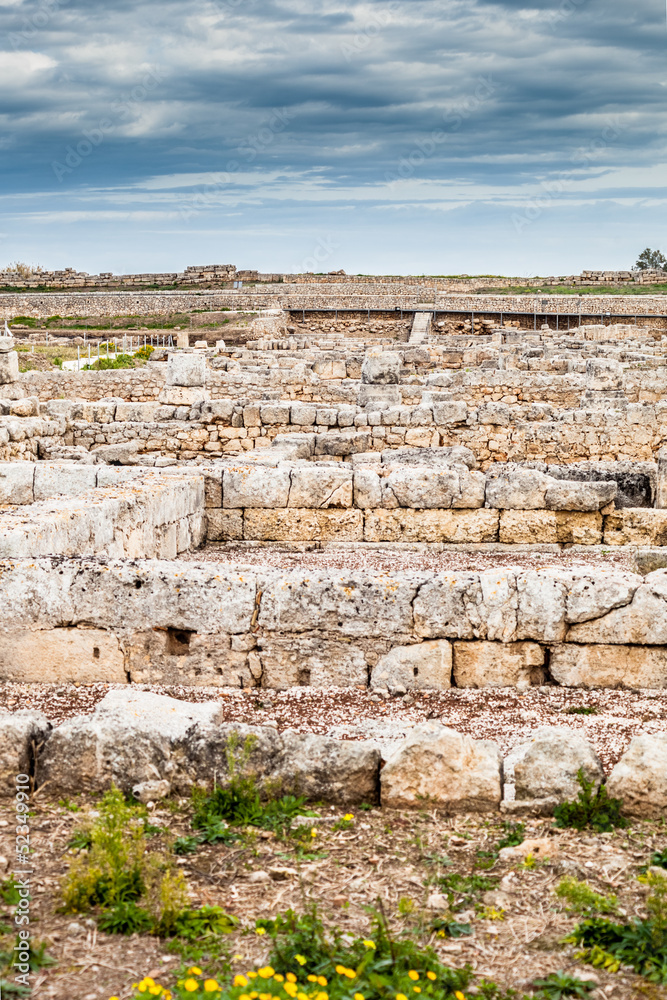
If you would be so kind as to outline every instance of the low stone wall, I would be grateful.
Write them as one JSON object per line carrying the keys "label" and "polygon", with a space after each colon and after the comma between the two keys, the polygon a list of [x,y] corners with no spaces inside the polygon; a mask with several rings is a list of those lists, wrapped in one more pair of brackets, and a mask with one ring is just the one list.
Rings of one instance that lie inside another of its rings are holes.
{"label": "low stone wall", "polygon": [[667,571],[657,571],[645,577],[616,571],[495,569],[484,572],[419,572],[380,574],[301,570],[261,570],[240,564],[178,563],[147,560],[33,559],[0,562],[0,593],[6,625],[0,649],[0,677],[5,680],[106,681],[271,688],[369,685],[393,689],[504,686],[526,687],[549,680],[569,687],[667,688]]}
{"label": "low stone wall", "polygon": [[48,555],[72,556],[81,554],[104,555],[119,558],[175,558],[179,553],[201,545],[205,531],[203,478],[190,474],[165,477],[148,470],[130,481],[119,479],[114,468],[89,466],[53,466],[29,463],[0,465],[0,500],[6,503],[0,510],[0,556],[15,558]]}

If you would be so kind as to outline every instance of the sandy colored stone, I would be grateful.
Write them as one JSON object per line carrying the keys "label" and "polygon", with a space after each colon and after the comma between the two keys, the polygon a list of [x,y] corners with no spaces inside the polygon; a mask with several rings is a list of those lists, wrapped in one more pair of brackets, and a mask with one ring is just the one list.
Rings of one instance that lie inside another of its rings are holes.
{"label": "sandy colored stone", "polygon": [[404,646],[396,646],[379,659],[371,674],[371,687],[380,688],[391,688],[399,686],[409,690],[432,689],[448,689],[451,685],[452,659],[452,644],[446,640],[435,640]]}
{"label": "sandy colored stone", "polygon": [[630,545],[663,546],[667,545],[667,509],[635,508],[624,508],[607,516],[605,520],[604,543],[608,545]]}
{"label": "sandy colored stone", "polygon": [[499,541],[506,544],[600,544],[602,540],[602,517],[599,513],[590,512],[536,510],[504,510],[500,513],[499,534]]}
{"label": "sandy colored stone", "polygon": [[218,508],[206,508],[206,537],[208,541],[223,541],[243,539],[243,510],[225,510]]}
{"label": "sandy colored stone", "polygon": [[314,637],[295,636],[288,638],[272,638],[260,639],[258,643],[258,654],[262,669],[261,686],[265,688],[282,689],[299,686],[324,687],[351,687],[357,685],[366,686],[368,679],[368,665],[361,649],[351,643]]}
{"label": "sandy colored stone", "polygon": [[592,747],[579,733],[567,728],[545,726],[538,729],[529,741],[520,745],[513,753],[518,756],[514,766],[516,802],[532,802],[536,804],[547,799],[557,803],[576,798],[580,790],[578,774],[581,769],[587,780],[597,785],[605,778],[601,763]]}
{"label": "sandy colored stone", "polygon": [[478,641],[476,642],[454,642],[454,678],[457,687],[511,687],[526,688],[532,685],[543,683],[545,675],[544,666],[544,650],[540,645],[530,642],[520,642],[510,643]]}
{"label": "sandy colored stone", "polygon": [[355,509],[326,509],[322,510],[289,508],[291,509],[270,511],[246,509],[244,516],[244,540],[276,541],[343,540],[348,541],[359,541],[363,539],[363,511]]}
{"label": "sandy colored stone", "polygon": [[623,811],[634,816],[659,818],[667,815],[667,734],[641,733],[633,738],[628,749],[614,768],[607,783],[607,788],[609,795],[623,800]]}
{"label": "sandy colored stone", "polygon": [[17,633],[5,633],[0,644],[0,677],[4,680],[20,680],[26,682],[92,682],[127,683],[123,656],[118,638],[112,633],[102,629],[90,628],[55,628],[49,631],[21,631]]}
{"label": "sandy colored stone", "polygon": [[433,720],[414,727],[407,738],[390,758],[381,772],[381,799],[383,806],[391,808],[440,808],[450,812],[483,812],[498,809],[502,788],[502,760],[497,745],[490,741],[475,741]]}
{"label": "sandy colored stone", "polygon": [[462,542],[475,543],[496,541],[498,536],[498,511],[486,509],[466,510],[411,510],[407,509],[381,510],[367,510],[365,514],[364,540],[369,542],[390,541],[435,542]]}
{"label": "sandy colored stone", "polygon": [[570,687],[601,688],[667,688],[667,646],[640,646],[597,644],[580,645],[568,643],[551,647],[550,670],[552,677],[560,684]]}
{"label": "sandy colored stone", "polygon": [[226,634],[204,634],[171,628],[173,629],[156,629],[135,633],[125,641],[126,667],[133,684],[157,684],[197,686],[250,688],[257,684],[248,661],[248,652],[230,649],[230,637]]}

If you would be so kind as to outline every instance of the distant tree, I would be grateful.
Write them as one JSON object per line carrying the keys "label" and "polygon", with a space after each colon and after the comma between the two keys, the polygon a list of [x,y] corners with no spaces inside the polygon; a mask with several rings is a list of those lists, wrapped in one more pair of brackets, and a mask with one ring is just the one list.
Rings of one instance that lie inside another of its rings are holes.
{"label": "distant tree", "polygon": [[667,270],[667,258],[660,251],[646,248],[639,256],[635,264],[635,270]]}

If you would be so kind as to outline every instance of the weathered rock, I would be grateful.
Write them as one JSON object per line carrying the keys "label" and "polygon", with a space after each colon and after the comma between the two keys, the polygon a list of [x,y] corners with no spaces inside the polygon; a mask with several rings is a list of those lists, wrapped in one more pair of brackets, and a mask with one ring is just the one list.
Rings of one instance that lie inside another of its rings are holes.
{"label": "weathered rock", "polygon": [[486,505],[493,508],[527,510],[544,508],[547,487],[554,482],[551,478],[536,470],[513,467],[501,466],[488,470],[486,478]]}
{"label": "weathered rock", "polygon": [[667,687],[667,646],[639,646],[569,643],[551,647],[550,666],[551,675],[557,683],[570,687],[599,688],[628,688],[639,689]]}
{"label": "weathered rock", "polygon": [[659,818],[667,815],[667,734],[640,733],[632,739],[629,748],[613,769],[607,783],[607,789],[609,796],[623,799],[623,811],[631,816]]}
{"label": "weathered rock", "polygon": [[400,380],[400,376],[402,360],[401,355],[397,352],[390,352],[373,349],[366,352],[361,371],[362,382],[373,385],[398,384]]}
{"label": "weathered rock", "polygon": [[357,685],[366,685],[368,676],[368,665],[362,650],[355,645],[321,637],[311,638],[296,635],[292,637],[262,637],[258,643],[258,654],[262,669],[261,678],[262,688],[281,689],[300,686],[323,687],[349,687]]}
{"label": "weathered rock", "polygon": [[299,467],[292,471],[288,502],[288,507],[305,508],[351,507],[353,496],[353,478],[351,470],[344,468],[311,466],[310,468]]}
{"label": "weathered rock", "polygon": [[0,464],[0,505],[11,504],[23,505],[34,503],[34,482],[36,463],[32,462],[13,462]]}
{"label": "weathered rock", "polygon": [[618,488],[616,482],[578,482],[562,480],[557,480],[547,487],[545,498],[545,505],[548,509],[557,510],[582,511],[597,511],[615,499]]}
{"label": "weathered rock", "polygon": [[13,633],[5,633],[0,648],[0,676],[1,680],[34,683],[42,682],[46,679],[50,682],[88,683],[92,679],[100,682],[124,684],[127,680],[123,654],[119,640],[114,634],[104,629],[88,628],[63,628],[45,630],[23,630]]}
{"label": "weathered rock", "polygon": [[282,788],[305,796],[310,800],[352,805],[364,802],[375,803],[379,802],[380,750],[372,741],[345,741],[307,734],[301,734],[288,730],[282,734],[282,746],[270,775],[271,784],[278,783]]}
{"label": "weathered rock", "polygon": [[541,684],[545,680],[544,661],[544,651],[541,646],[531,642],[510,643],[479,641],[475,642],[454,642],[454,678],[457,687],[516,687],[524,690],[532,685]]}
{"label": "weathered rock", "polygon": [[131,441],[110,445],[100,445],[93,449],[92,452],[98,462],[103,462],[108,464],[135,465],[139,462],[140,441],[136,440]]}
{"label": "weathered rock", "polygon": [[166,385],[189,387],[198,387],[204,385],[206,373],[206,361],[204,355],[192,354],[170,353],[168,357]]}
{"label": "weathered rock", "polygon": [[416,726],[387,762],[381,773],[381,799],[384,806],[397,808],[414,807],[437,807],[452,812],[483,812],[497,809],[501,800],[502,778],[502,759],[497,745],[489,741],[475,741],[434,721]]}
{"label": "weathered rock", "polygon": [[223,508],[287,508],[290,487],[290,467],[273,469],[250,465],[240,465],[224,468],[222,488]]}
{"label": "weathered rock", "polygon": [[580,791],[577,775],[580,769],[588,781],[592,781],[597,786],[605,778],[600,760],[589,743],[570,729],[555,727],[540,727],[531,740],[519,748],[521,755],[514,766],[516,802],[529,801],[539,808],[540,799],[555,799],[559,802],[575,799]]}
{"label": "weathered rock", "polygon": [[48,736],[51,726],[46,717],[40,712],[28,710],[22,710],[15,712],[0,711],[0,797],[15,797],[17,775],[31,776],[33,768],[33,748],[38,748]]}
{"label": "weathered rock", "polygon": [[504,861],[523,860],[530,856],[538,860],[543,860],[547,858],[552,860],[560,854],[558,845],[553,839],[547,838],[537,838],[535,839],[526,839],[519,845],[503,848],[499,852],[500,859]]}
{"label": "weathered rock", "polygon": [[433,689],[448,689],[451,685],[452,659],[452,644],[446,640],[437,640],[406,646],[396,646],[388,653],[380,657],[372,672],[370,683],[372,688],[387,688],[392,689],[401,686],[406,690]]}
{"label": "weathered rock", "polygon": [[170,793],[171,787],[170,782],[166,780],[150,780],[139,783],[132,788],[132,796],[143,803],[153,802],[167,797]]}

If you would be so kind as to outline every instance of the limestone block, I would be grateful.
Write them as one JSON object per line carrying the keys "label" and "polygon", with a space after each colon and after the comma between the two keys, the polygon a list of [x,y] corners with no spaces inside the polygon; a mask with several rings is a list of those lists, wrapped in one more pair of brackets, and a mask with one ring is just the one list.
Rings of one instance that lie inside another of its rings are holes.
{"label": "limestone block", "polygon": [[489,741],[475,741],[435,721],[430,721],[414,727],[407,738],[399,747],[385,765],[381,773],[381,805],[390,808],[442,808],[451,813],[462,812],[479,813],[498,809],[502,792],[502,759],[497,745]]}
{"label": "limestone block", "polygon": [[349,687],[361,685],[366,686],[368,679],[368,665],[361,649],[349,643],[325,639],[298,636],[290,638],[271,637],[258,639],[258,651],[262,669],[261,684],[262,688],[283,689],[299,686],[324,687]]}
{"label": "limestone block", "polygon": [[207,508],[206,513],[206,540],[211,541],[220,541],[239,540],[243,539],[243,510],[226,510],[215,508]]}
{"label": "limestone block", "polygon": [[439,426],[458,423],[464,423],[467,419],[467,406],[465,402],[442,402],[433,404],[433,416],[435,424]]}
{"label": "limestone block", "polygon": [[114,418],[116,422],[153,422],[156,418],[156,413],[158,404],[154,402],[142,403],[118,402],[116,405]]}
{"label": "limestone block", "polygon": [[141,445],[139,440],[136,439],[116,444],[100,445],[92,450],[97,462],[110,463],[124,465],[136,465],[139,461],[139,453]]}
{"label": "limestone block", "polygon": [[667,509],[635,508],[624,508],[607,516],[605,521],[604,538],[604,543],[608,545],[622,545],[663,546],[667,545]]}
{"label": "limestone block", "polygon": [[400,507],[422,509],[450,508],[454,497],[460,493],[459,477],[454,469],[448,468],[437,469],[400,467],[391,472],[383,483],[383,493],[386,491],[393,495],[396,504]]}
{"label": "limestone block", "polygon": [[545,504],[546,508],[559,511],[597,511],[615,499],[618,489],[617,482],[579,482],[567,480],[558,480],[547,488],[545,498]]}
{"label": "limestone block", "polygon": [[485,502],[485,493],[486,481],[483,472],[469,472],[465,467],[459,470],[459,494],[453,498],[452,507],[457,508],[473,509],[483,507]]}
{"label": "limestone block", "polygon": [[302,426],[313,426],[316,422],[317,407],[314,404],[304,403],[293,403],[290,412],[290,423]]}
{"label": "limestone block", "polygon": [[478,410],[478,420],[480,424],[485,425],[510,426],[511,411],[507,404],[499,402],[489,402],[481,405]]}
{"label": "limestone block", "polygon": [[555,727],[540,727],[529,741],[516,749],[519,756],[514,767],[516,801],[552,799],[558,802],[575,799],[580,791],[577,775],[582,768],[585,778],[598,786],[604,779],[604,772],[600,761],[592,747],[583,737],[570,729]]}
{"label": "limestone block", "polygon": [[644,579],[640,575],[616,571],[608,572],[595,571],[574,574],[568,587],[566,610],[566,620],[570,623],[586,622],[601,617],[614,609],[628,605]]}
{"label": "limestone block", "polygon": [[305,796],[309,801],[321,801],[348,806],[366,802],[374,804],[379,802],[379,781],[381,758],[380,749],[371,741],[346,741],[308,734],[300,734],[289,730],[282,734],[282,745],[269,778],[272,783],[286,791]]}
{"label": "limestone block", "polygon": [[475,642],[454,642],[454,678],[457,687],[514,687],[523,689],[543,683],[545,678],[544,663],[544,650],[538,644],[531,642],[517,642],[511,643],[479,641]]}
{"label": "limestone block", "polygon": [[667,814],[667,735],[663,733],[657,734],[641,733],[632,739],[629,748],[613,769],[607,783],[607,790],[610,796],[623,799],[623,811],[632,816],[652,818],[661,818]]}
{"label": "limestone block", "polygon": [[118,639],[111,631],[95,628],[56,628],[46,631],[22,631],[5,633],[0,648],[0,675],[4,681],[43,682],[89,682],[127,683],[127,676],[124,666],[124,659]]}
{"label": "limestone block", "polygon": [[8,353],[0,353],[0,385],[6,385],[18,381],[19,377],[18,354],[13,351]]}
{"label": "limestone block", "polygon": [[289,633],[321,630],[351,637],[380,637],[384,639],[396,635],[408,635],[412,630],[413,617],[412,606],[421,577],[416,574],[403,574],[391,576],[385,574],[357,573],[351,578],[349,572],[337,572],[295,570],[287,572],[274,571],[264,583],[258,624],[264,631]]}
{"label": "limestone block", "polygon": [[426,581],[420,588],[414,603],[414,622],[416,634],[425,638],[476,638],[476,613],[469,615],[469,609],[474,609],[481,602],[482,594],[478,574],[468,573],[451,573],[443,572]]}
{"label": "limestone block", "polygon": [[486,506],[500,509],[529,510],[543,509],[545,505],[545,496],[547,488],[552,482],[552,478],[536,470],[500,466],[498,469],[491,468],[486,475]]}
{"label": "limestone block", "polygon": [[290,404],[287,403],[264,404],[260,408],[261,423],[264,425],[289,424],[290,420]]}
{"label": "limestone block", "polygon": [[350,468],[322,467],[312,466],[295,468],[291,474],[291,483],[288,501],[288,507],[306,508],[351,507],[353,499],[353,474]]}
{"label": "limestone block", "polygon": [[14,349],[15,342],[12,336],[8,336],[1,332],[0,333],[0,354],[4,354],[8,353]]}
{"label": "limestone block", "polygon": [[10,415],[27,418],[30,417],[35,417],[39,415],[39,400],[35,397],[26,397],[11,402],[9,407]]}
{"label": "limestone block", "polygon": [[400,382],[402,359],[401,355],[397,352],[378,349],[370,349],[365,355],[361,370],[362,383],[374,385],[394,385]]}
{"label": "limestone block", "polygon": [[[164,410],[164,406],[181,407],[191,407],[199,405],[205,402],[206,398],[205,390],[197,386],[192,387],[166,384],[160,393],[159,398],[159,402],[164,405],[161,409]],[[160,415],[160,409],[156,412],[156,419],[161,419]],[[200,356],[199,360],[204,362],[204,358]],[[184,417],[179,417],[179,419],[184,419]]]}
{"label": "limestone block", "polygon": [[439,510],[415,511],[403,508],[392,510],[368,510],[365,515],[364,541],[459,542],[474,543],[496,541],[498,536],[498,511],[485,509],[473,510]]}
{"label": "limestone block", "polygon": [[517,576],[517,594],[518,598],[516,638],[536,640],[542,642],[559,642],[564,639],[567,629],[565,621],[565,609],[568,589],[571,578],[571,574],[555,569],[528,571]]}
{"label": "limestone block", "polygon": [[315,455],[344,456],[367,451],[371,448],[371,433],[365,430],[340,429],[340,430],[316,435],[315,446]]}
{"label": "limestone block", "polygon": [[631,603],[613,610],[597,619],[573,625],[567,633],[567,641],[581,643],[602,643],[644,645],[667,645],[667,571],[659,570],[649,574],[635,592]]}
{"label": "limestone block", "polygon": [[550,672],[557,683],[570,687],[599,688],[618,688],[625,687],[634,689],[667,688],[667,646],[639,646],[592,644],[580,645],[569,643],[551,647]]}
{"label": "limestone block", "polygon": [[323,359],[321,360],[316,360],[312,367],[314,373],[320,378],[325,380],[336,379],[343,379],[347,378],[346,363],[344,359]]}
{"label": "limestone block", "polygon": [[395,465],[400,463],[404,465],[434,468],[463,465],[470,470],[477,469],[477,462],[472,451],[464,446],[443,447],[428,449],[408,446],[385,450],[381,454],[382,465]]}
{"label": "limestone block", "polygon": [[87,490],[97,488],[97,469],[95,465],[74,464],[53,465],[39,462],[35,464],[34,498],[38,501],[58,496],[75,496]]}
{"label": "limestone block", "polygon": [[500,514],[499,531],[499,540],[506,544],[569,544],[592,545],[602,543],[603,516],[597,513],[539,510],[502,510]]}
{"label": "limestone block", "polygon": [[372,671],[370,683],[372,688],[388,688],[401,687],[407,690],[436,689],[448,689],[451,685],[452,659],[452,644],[446,640],[435,640],[404,646],[396,646],[380,658]]}
{"label": "limestone block", "polygon": [[274,469],[250,465],[227,466],[223,473],[223,508],[283,508],[287,507],[290,485],[290,468],[278,468]]}
{"label": "limestone block", "polygon": [[14,797],[16,793],[16,783],[17,775],[28,775],[32,774],[33,744],[38,747],[48,736],[51,726],[47,719],[41,712],[26,710],[12,712],[1,710],[0,715],[0,797]]}
{"label": "limestone block", "polygon": [[132,684],[159,684],[197,686],[250,688],[258,684],[249,668],[247,653],[230,649],[230,638],[227,634],[202,635],[185,630],[169,629],[157,629],[134,633],[125,641],[126,667]]}
{"label": "limestone block", "polygon": [[194,387],[200,387],[204,385],[206,376],[206,360],[204,356],[199,354],[190,354],[170,353],[168,357],[167,368],[166,384],[171,386]]}
{"label": "limestone block", "polygon": [[380,477],[378,473],[369,468],[362,468],[358,467],[354,469],[354,503],[356,507],[363,508],[369,508],[380,507],[382,502],[382,489]]}
{"label": "limestone block", "polygon": [[37,463],[31,462],[0,463],[0,505],[13,505],[32,504],[34,500],[34,477]]}
{"label": "limestone block", "polygon": [[398,385],[362,385],[357,398],[358,405],[364,408],[368,411],[380,412],[392,406],[400,406],[402,399],[400,389]]}
{"label": "limestone block", "polygon": [[333,509],[329,510],[290,508],[284,511],[280,510],[267,511],[247,509],[244,513],[244,538],[248,540],[281,541],[336,540],[353,541],[362,541],[364,533],[363,512],[356,509],[347,510]]}
{"label": "limestone block", "polygon": [[620,362],[612,359],[593,358],[586,360],[586,385],[588,389],[601,391],[622,388],[623,378],[623,367]]}

